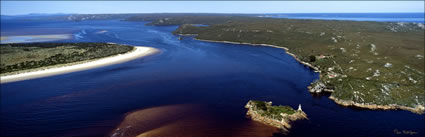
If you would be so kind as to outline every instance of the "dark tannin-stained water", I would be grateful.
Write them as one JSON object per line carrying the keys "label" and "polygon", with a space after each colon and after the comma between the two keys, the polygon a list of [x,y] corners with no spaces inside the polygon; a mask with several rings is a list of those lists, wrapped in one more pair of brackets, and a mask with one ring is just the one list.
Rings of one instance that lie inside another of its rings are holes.
{"label": "dark tannin-stained water", "polygon": [[[245,104],[249,99],[271,101],[276,105],[289,105],[295,108],[299,103],[308,115],[309,120],[295,121],[287,136],[317,136],[372,137],[407,136],[395,134],[393,130],[404,131],[413,131],[419,133],[410,136],[425,136],[424,115],[419,115],[406,111],[382,111],[350,108],[339,106],[325,96],[312,96],[306,88],[311,82],[318,78],[318,74],[297,62],[283,50],[269,47],[201,42],[185,36],[182,41],[170,33],[178,26],[145,26],[145,22],[128,22],[112,20],[106,21],[63,22],[57,21],[31,21],[16,23],[2,21],[2,35],[35,34],[43,30],[40,34],[55,34],[72,33],[75,39],[60,41],[64,42],[110,42],[140,46],[148,46],[160,49],[161,53],[144,58],[136,59],[125,63],[56,76],[5,84],[1,84],[1,103],[0,136],[110,136],[130,112],[139,111],[159,113],[146,120],[159,125],[141,126],[152,135],[179,136],[187,136],[193,134],[200,136],[245,136],[253,130],[260,132],[252,135],[273,135],[274,129],[252,121],[245,117]],[[183,105],[181,112],[159,111],[176,105]]]}

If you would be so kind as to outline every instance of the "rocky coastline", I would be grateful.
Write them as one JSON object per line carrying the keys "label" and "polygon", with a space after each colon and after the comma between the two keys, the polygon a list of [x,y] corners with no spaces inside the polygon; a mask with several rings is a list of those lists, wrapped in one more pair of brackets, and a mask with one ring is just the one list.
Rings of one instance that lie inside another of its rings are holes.
{"label": "rocky coastline", "polygon": [[[388,105],[367,104],[361,103],[357,103],[353,101],[351,101],[341,100],[332,96],[329,96],[329,99],[333,100],[336,103],[340,105],[348,107],[349,106],[363,108],[371,109],[376,110],[374,109],[389,110],[396,110],[398,109],[410,111],[410,112],[418,114],[424,114],[425,112],[425,107],[421,105],[417,105],[416,107],[412,107],[402,106],[394,104]],[[265,46],[277,48],[285,50],[287,54],[291,56],[296,60],[302,64],[310,68],[316,72],[320,73],[320,77],[322,77],[322,71],[317,67],[309,63],[305,62],[301,60],[294,54],[290,52],[288,48],[269,44],[258,44],[242,42],[222,41],[210,40],[195,38],[196,40],[208,42],[224,43],[235,44],[247,45],[258,46]],[[330,88],[323,84],[323,80],[322,82],[320,78],[318,81],[312,82],[310,86],[308,86],[309,92],[312,93],[322,93],[322,91],[327,92],[333,92],[335,91],[331,88]],[[317,83],[322,83],[323,85],[316,89],[315,87]]]}

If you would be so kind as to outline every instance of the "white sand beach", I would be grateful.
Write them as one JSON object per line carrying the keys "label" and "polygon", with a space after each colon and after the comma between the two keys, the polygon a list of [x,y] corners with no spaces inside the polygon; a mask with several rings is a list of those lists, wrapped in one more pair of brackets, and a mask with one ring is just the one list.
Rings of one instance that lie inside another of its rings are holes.
{"label": "white sand beach", "polygon": [[92,60],[88,61],[84,61],[75,63],[66,64],[59,67],[48,68],[43,70],[37,70],[23,73],[4,76],[0,76],[0,83],[5,83],[18,81],[31,79],[44,77],[73,72],[99,67],[125,62],[134,59],[154,54],[159,52],[159,50],[155,48],[147,47],[135,47],[135,49],[127,53],[123,54],[116,55],[99,59]]}

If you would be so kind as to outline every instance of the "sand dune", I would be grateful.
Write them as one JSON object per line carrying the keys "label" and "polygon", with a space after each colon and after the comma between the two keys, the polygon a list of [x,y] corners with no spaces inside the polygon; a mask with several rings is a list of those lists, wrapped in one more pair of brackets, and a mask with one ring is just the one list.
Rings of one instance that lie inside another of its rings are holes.
{"label": "sand dune", "polygon": [[153,54],[158,52],[159,50],[149,47],[135,47],[135,49],[134,50],[127,53],[98,59],[67,64],[63,64],[58,67],[54,67],[43,70],[37,70],[23,73],[4,76],[0,76],[0,83],[6,83],[11,82],[31,79],[44,77],[73,72],[99,67],[115,64],[124,62],[137,58]]}

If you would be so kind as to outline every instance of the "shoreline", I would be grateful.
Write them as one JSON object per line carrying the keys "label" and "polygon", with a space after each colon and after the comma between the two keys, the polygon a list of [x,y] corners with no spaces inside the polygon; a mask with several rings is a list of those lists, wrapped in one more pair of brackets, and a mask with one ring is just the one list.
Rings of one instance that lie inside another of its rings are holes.
{"label": "shoreline", "polygon": [[418,114],[423,114],[424,106],[419,105],[414,108],[410,107],[402,106],[395,104],[385,105],[367,104],[362,104],[351,101],[340,100],[331,95],[330,97],[329,95],[329,99],[333,100],[336,103],[343,106],[348,107],[353,106],[351,107],[365,108],[375,110],[396,110],[398,109],[410,111],[410,112]]}
{"label": "shoreline", "polygon": [[[419,105],[415,107],[411,107],[396,105],[394,104],[390,105],[386,105],[366,104],[362,104],[351,101],[339,100],[331,95],[330,94],[329,99],[333,100],[336,104],[347,107],[350,106],[361,108],[365,108],[373,110],[379,109],[384,110],[398,110],[396,109],[406,110],[416,114],[424,114],[425,110],[425,106]],[[242,42],[221,41],[209,40],[194,38],[196,40],[208,42],[224,43],[235,44],[245,45],[260,46],[265,46],[277,48],[285,50],[287,54],[291,56],[300,63],[314,70],[314,72],[318,72],[321,77],[321,74],[322,75],[320,70],[316,67],[306,62],[302,61],[296,57],[296,55],[290,52],[288,48],[269,44],[257,44]],[[318,82],[319,81],[321,81],[320,76]],[[313,85],[311,83],[309,87]]]}
{"label": "shoreline", "polygon": [[222,41],[206,40],[202,39],[194,38],[196,40],[208,42],[224,43],[233,44],[245,45],[260,46],[264,46],[271,47],[275,48],[284,49],[287,54],[291,56],[297,61],[302,64],[309,67],[310,68],[314,70],[314,72],[319,72],[319,73],[321,72],[318,68],[314,66],[309,63],[302,61],[296,57],[297,56],[293,53],[289,52],[289,49],[285,47],[278,46],[269,44],[257,44],[249,43],[241,42],[243,43],[227,41]]}
{"label": "shoreline", "polygon": [[20,81],[51,76],[63,74],[95,68],[116,64],[126,62],[134,59],[151,55],[160,52],[158,49],[150,47],[140,47],[134,46],[134,49],[124,54],[119,54],[101,58],[89,60],[57,65],[27,70],[15,73],[11,72],[10,76],[7,74],[0,77],[0,82],[1,84]]}

